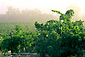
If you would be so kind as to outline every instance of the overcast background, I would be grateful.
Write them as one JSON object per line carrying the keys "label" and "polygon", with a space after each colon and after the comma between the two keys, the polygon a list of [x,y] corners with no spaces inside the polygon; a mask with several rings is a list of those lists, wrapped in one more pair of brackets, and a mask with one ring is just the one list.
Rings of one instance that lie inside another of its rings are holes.
{"label": "overcast background", "polygon": [[[39,9],[42,13],[46,13],[58,16],[56,14],[56,13],[51,12],[51,9],[61,11],[63,13],[65,13],[67,10],[72,9],[73,9],[75,13],[75,17],[74,15],[75,19],[81,20],[79,19],[85,20],[84,17],[85,19],[84,15],[85,17],[85,1],[83,0],[0,0],[0,14],[2,14],[6,13],[7,9],[7,7],[11,6],[15,8],[19,8],[19,10],[28,9],[32,10],[37,9]],[[78,18],[77,19],[77,17],[78,17]]]}
{"label": "overcast background", "polygon": [[0,13],[5,13],[5,11],[6,11],[8,6],[12,6],[16,8],[23,9],[35,9],[36,8],[42,11],[42,12],[51,13],[51,11],[49,10],[53,9],[58,10],[64,13],[67,9],[68,6],[70,5],[74,5],[78,6],[81,10],[82,13],[84,13],[85,9],[85,1],[83,0],[0,0]]}

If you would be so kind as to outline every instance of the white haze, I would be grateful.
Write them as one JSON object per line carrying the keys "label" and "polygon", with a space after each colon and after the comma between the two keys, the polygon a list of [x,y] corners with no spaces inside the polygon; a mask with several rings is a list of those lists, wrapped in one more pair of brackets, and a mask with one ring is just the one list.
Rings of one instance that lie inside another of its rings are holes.
{"label": "white haze", "polygon": [[84,4],[85,6],[84,0],[0,0],[0,13],[4,13],[7,9],[8,6],[12,6],[16,8],[25,9],[35,9],[36,8],[42,11],[42,12],[51,13],[51,11],[49,10],[53,9],[58,10],[64,13],[65,12],[67,7],[70,5],[76,5],[81,8],[81,12],[83,12],[85,9]]}
{"label": "white haze", "polygon": [[[76,11],[75,11],[77,14],[77,16],[79,16],[81,20],[82,18],[81,17],[84,16],[85,14],[85,4],[84,0],[0,0],[0,14],[5,13],[7,11],[7,7],[11,6],[15,8],[19,8],[20,10],[24,9],[28,9],[33,10],[34,9],[38,9],[43,13],[48,13],[49,15],[49,13],[54,15],[58,15],[55,13],[51,12],[51,9],[61,11],[63,13],[64,13],[69,9],[73,8],[74,10],[76,8]],[[85,20],[84,18],[83,20]],[[72,6],[71,7],[71,5],[72,5]],[[77,7],[75,7],[75,6],[76,6]],[[78,12],[79,13],[77,13],[77,12]]]}

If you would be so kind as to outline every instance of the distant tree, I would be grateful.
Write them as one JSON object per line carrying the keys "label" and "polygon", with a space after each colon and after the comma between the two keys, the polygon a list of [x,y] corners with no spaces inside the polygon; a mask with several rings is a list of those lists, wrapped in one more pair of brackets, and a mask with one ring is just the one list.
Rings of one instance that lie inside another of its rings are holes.
{"label": "distant tree", "polygon": [[8,7],[8,11],[5,13],[8,15],[19,15],[20,14],[20,10],[18,8]]}
{"label": "distant tree", "polygon": [[23,21],[28,22],[32,21],[31,22],[39,21],[43,22],[53,18],[55,19],[56,17],[50,14],[46,14],[46,13],[43,14],[40,10],[36,9],[32,10],[27,9],[23,10],[19,10],[19,8],[14,8],[10,6],[11,7],[6,8],[8,9],[6,13],[7,14],[0,14],[0,20],[3,21],[12,21],[25,22]]}

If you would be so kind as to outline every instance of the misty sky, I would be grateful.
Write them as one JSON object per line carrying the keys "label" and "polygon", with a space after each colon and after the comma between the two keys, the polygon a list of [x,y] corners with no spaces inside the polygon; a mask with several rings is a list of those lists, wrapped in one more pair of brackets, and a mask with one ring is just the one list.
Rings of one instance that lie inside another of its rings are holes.
{"label": "misty sky", "polygon": [[83,0],[0,0],[0,13],[2,13],[6,12],[8,6],[11,6],[15,8],[24,9],[38,9],[43,12],[50,13],[52,12],[50,10],[52,9],[60,11],[64,13],[65,13],[67,9],[66,8],[70,5],[75,5],[79,7],[80,7],[82,14],[84,12],[85,8],[85,1]]}

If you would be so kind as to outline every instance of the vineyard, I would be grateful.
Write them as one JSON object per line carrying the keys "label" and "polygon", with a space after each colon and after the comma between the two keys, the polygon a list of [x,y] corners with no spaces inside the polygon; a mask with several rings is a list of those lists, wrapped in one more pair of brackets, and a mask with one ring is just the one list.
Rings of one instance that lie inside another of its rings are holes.
{"label": "vineyard", "polygon": [[34,22],[0,22],[0,33],[5,34],[9,34],[11,31],[15,30],[16,25],[22,26],[20,27],[23,28],[24,31],[27,32],[35,32],[36,31],[35,27]]}
{"label": "vineyard", "polygon": [[0,22],[0,49],[1,51],[4,55],[5,56],[8,51],[11,51],[11,53],[18,53],[16,54],[23,53],[36,53],[40,55],[40,57],[46,57],[47,54],[50,57],[83,57],[85,52],[85,29],[83,23],[84,21],[79,20],[79,21],[72,22],[71,19],[73,15],[74,17],[74,12],[71,8],[70,10],[66,11],[66,13],[64,14],[59,11],[53,10],[51,10],[51,11],[56,13],[60,15],[59,20],[50,20],[43,24],[44,23],[39,23],[38,21],[34,22],[8,22],[2,23],[4,22]]}

